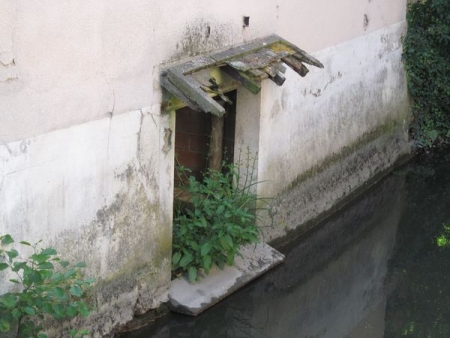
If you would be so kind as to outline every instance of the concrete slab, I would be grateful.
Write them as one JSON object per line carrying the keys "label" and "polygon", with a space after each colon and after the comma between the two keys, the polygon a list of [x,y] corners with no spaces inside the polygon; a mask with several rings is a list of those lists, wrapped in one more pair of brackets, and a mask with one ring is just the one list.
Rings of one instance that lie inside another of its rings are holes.
{"label": "concrete slab", "polygon": [[201,274],[200,280],[194,283],[190,283],[187,276],[182,276],[172,281],[170,289],[170,307],[172,311],[184,314],[195,316],[204,311],[224,298],[242,287],[257,277],[263,274],[284,261],[285,256],[265,243],[264,243],[243,246],[240,250],[242,257],[237,256],[235,259],[235,265],[231,267],[227,266],[222,270],[216,267],[213,268],[208,275]]}

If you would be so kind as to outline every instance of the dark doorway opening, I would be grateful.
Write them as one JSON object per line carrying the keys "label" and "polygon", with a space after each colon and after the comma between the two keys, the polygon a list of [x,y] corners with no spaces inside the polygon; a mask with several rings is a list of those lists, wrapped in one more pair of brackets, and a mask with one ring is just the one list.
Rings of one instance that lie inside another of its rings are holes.
{"label": "dark doorway opening", "polygon": [[[188,107],[177,110],[176,115],[175,156],[175,188],[185,183],[187,177],[178,170],[179,166],[191,169],[190,175],[194,176],[197,180],[202,180],[204,174],[208,168],[208,161],[210,154],[210,146],[213,118],[211,114],[192,110]],[[236,113],[236,103],[237,91],[231,91],[225,95],[231,100],[232,104],[226,104],[226,112],[224,116],[223,131],[223,140],[222,154],[224,163],[232,163],[234,158],[235,131]]]}

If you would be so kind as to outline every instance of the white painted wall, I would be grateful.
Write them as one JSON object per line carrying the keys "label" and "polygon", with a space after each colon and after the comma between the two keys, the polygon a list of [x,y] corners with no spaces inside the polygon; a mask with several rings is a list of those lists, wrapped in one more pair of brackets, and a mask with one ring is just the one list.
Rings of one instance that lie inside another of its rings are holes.
{"label": "white painted wall", "polygon": [[[296,179],[299,174],[307,171],[333,154],[339,154],[341,150],[354,144],[362,137],[389,123],[399,123],[407,125],[407,94],[401,60],[401,39],[405,32],[405,24],[399,23],[376,31],[323,50],[314,54],[326,67],[322,70],[310,66],[310,73],[303,79],[288,68],[285,86],[279,87],[270,81],[265,81],[261,96],[262,100],[260,128],[260,179],[269,181],[262,191],[269,196],[274,196]],[[279,163],[283,163],[283,170],[279,170]]]}
{"label": "white painted wall", "polygon": [[[97,337],[111,331],[138,313],[157,306],[165,298],[170,276],[173,171],[174,115],[160,115],[161,92],[158,73],[162,65],[267,35],[277,33],[315,55],[325,63],[325,70],[314,70],[303,80],[289,70],[287,83],[280,89],[266,80],[261,95],[254,97],[239,90],[237,143],[251,139],[250,146],[259,152],[259,179],[269,179],[269,183],[261,187],[261,193],[281,196],[302,174],[373,130],[383,129],[391,119],[396,126],[406,118],[403,107],[406,95],[400,59],[399,39],[404,30],[405,0],[347,0],[331,4],[324,0],[316,1],[258,0],[215,2],[199,0],[176,1],[62,0],[0,0],[0,233],[10,233],[19,240],[44,240],[45,244],[57,246],[67,259],[88,261],[87,273],[99,280],[96,298],[99,311],[95,329]],[[344,194],[359,186],[376,171],[371,171],[355,180]],[[406,151],[404,147],[381,160],[385,165]],[[322,210],[315,201],[307,208],[305,220],[314,216],[313,210]],[[242,27],[242,15],[250,16],[250,28]],[[294,227],[292,219],[279,215],[281,223]],[[251,118],[243,116],[246,109],[253,109]],[[247,135],[259,125],[259,134]],[[285,233],[279,230],[270,236],[276,237]],[[0,293],[6,290],[5,284],[0,282]],[[209,25],[212,35],[205,36]],[[364,13],[369,19],[364,25]]]}

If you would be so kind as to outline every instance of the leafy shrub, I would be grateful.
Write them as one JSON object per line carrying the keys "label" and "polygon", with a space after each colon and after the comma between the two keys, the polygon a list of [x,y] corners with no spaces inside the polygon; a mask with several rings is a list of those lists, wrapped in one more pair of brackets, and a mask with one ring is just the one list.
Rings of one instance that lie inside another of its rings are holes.
{"label": "leafy shrub", "polygon": [[450,139],[450,15],[450,0],[427,0],[413,3],[409,5],[407,14],[408,32],[404,42],[404,51],[403,56],[406,66],[408,82],[408,88],[414,102],[412,112],[413,117],[412,132],[418,147],[431,147],[436,145],[449,143]]}
{"label": "leafy shrub", "polygon": [[[239,254],[239,248],[242,244],[257,243],[259,230],[256,224],[256,204],[260,199],[250,191],[256,183],[250,179],[252,172],[248,173],[243,181],[238,167],[234,165],[226,165],[221,172],[209,169],[205,174],[202,183],[191,176],[185,189],[190,197],[191,206],[178,208],[174,221],[172,270],[187,272],[191,281],[197,280],[199,276],[199,269],[203,269],[207,275],[212,266],[216,265],[222,269],[226,264],[233,265],[236,254]],[[188,171],[185,167],[180,170]]]}
{"label": "leafy shrub", "polygon": [[444,224],[444,233],[437,237],[436,241],[438,246],[439,247],[443,248],[445,247],[449,247],[450,245],[450,224]]}
{"label": "leafy shrub", "polygon": [[[32,254],[27,258],[21,259],[17,250],[13,248],[9,248],[14,241],[10,235],[2,235],[0,239],[0,271],[4,270],[12,273],[15,278],[8,280],[12,283],[17,285],[20,291],[16,292],[9,292],[0,296],[0,332],[6,332],[15,329],[17,338],[47,338],[40,323],[46,315],[58,319],[72,318],[78,315],[88,316],[91,310],[82,299],[86,288],[95,281],[91,279],[83,280],[81,270],[85,267],[84,263],[71,264],[59,258],[56,250],[52,248],[39,249],[40,242],[33,244],[23,241],[19,244],[32,248]],[[77,331],[72,329],[69,335],[74,336],[86,334],[86,330]],[[59,269],[54,266],[57,262]]]}

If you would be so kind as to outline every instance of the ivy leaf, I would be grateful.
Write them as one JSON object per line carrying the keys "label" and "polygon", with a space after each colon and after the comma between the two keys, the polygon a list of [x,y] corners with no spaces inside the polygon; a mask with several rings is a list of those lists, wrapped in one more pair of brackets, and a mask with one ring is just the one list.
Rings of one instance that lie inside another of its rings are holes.
{"label": "ivy leaf", "polygon": [[12,237],[8,234],[5,235],[1,237],[1,242],[3,245],[7,245],[13,243],[14,241]]}
{"label": "ivy leaf", "polygon": [[208,254],[212,248],[212,245],[208,242],[207,242],[203,244],[201,248],[201,256],[204,256]]}
{"label": "ivy leaf", "polygon": [[2,318],[0,318],[0,332],[6,332],[10,331],[10,323],[6,320]]}
{"label": "ivy leaf", "polygon": [[47,262],[50,257],[51,256],[41,253],[39,254],[33,254],[31,257],[32,260],[39,264],[40,263]]}
{"label": "ivy leaf", "polygon": [[176,265],[178,264],[180,260],[182,255],[181,254],[180,252],[175,252],[173,255],[172,259],[172,263]]}
{"label": "ivy leaf", "polygon": [[38,265],[38,268],[44,270],[54,269],[54,267],[52,263],[48,262],[43,262]]}
{"label": "ivy leaf", "polygon": [[192,266],[188,268],[189,279],[192,283],[193,282],[197,280],[197,268]]}
{"label": "ivy leaf", "polygon": [[27,306],[26,308],[25,306],[23,310],[26,314],[31,315],[35,315],[36,313],[35,309],[33,307]]}
{"label": "ivy leaf", "polygon": [[69,264],[69,262],[67,261],[62,260],[64,261],[59,261],[59,264],[64,268],[66,268]]}
{"label": "ivy leaf", "polygon": [[224,250],[228,250],[229,248],[229,246],[227,242],[224,237],[220,237],[219,240],[220,244]]}
{"label": "ivy leaf", "polygon": [[6,253],[11,261],[13,259],[17,257],[18,257],[19,254],[18,254],[17,250],[13,249],[12,249],[8,251],[6,251]]}
{"label": "ivy leaf", "polygon": [[179,263],[182,268],[184,268],[190,263],[193,261],[193,256],[190,254],[185,254],[181,260],[180,259],[180,263]]}
{"label": "ivy leaf", "polygon": [[17,303],[17,298],[12,294],[6,294],[0,297],[0,304],[3,304],[3,306],[9,309],[11,309],[15,307]]}
{"label": "ivy leaf", "polygon": [[53,248],[47,248],[43,250],[42,250],[40,254],[45,255],[51,256],[52,255],[56,255],[57,253],[57,251]]}
{"label": "ivy leaf", "polygon": [[22,312],[19,309],[15,308],[14,308],[11,313],[14,319],[18,319],[22,316]]}
{"label": "ivy leaf", "polygon": [[0,263],[0,271],[7,269],[9,266],[7,263]]}
{"label": "ivy leaf", "polygon": [[212,264],[212,260],[210,255],[207,255],[203,257],[203,266],[205,270],[206,273],[208,274]]}
{"label": "ivy leaf", "polygon": [[68,269],[64,275],[64,278],[67,279],[68,279],[76,274],[76,270],[72,269],[69,269],[69,271]]}
{"label": "ivy leaf", "polygon": [[81,288],[77,285],[73,285],[70,289],[71,290],[69,290],[71,294],[79,298],[81,297],[83,293]]}
{"label": "ivy leaf", "polygon": [[74,267],[77,268],[86,268],[87,266],[85,262],[79,262],[75,264]]}
{"label": "ivy leaf", "polygon": [[66,312],[68,316],[73,318],[74,317],[78,314],[78,310],[73,306],[68,306],[66,310]]}

